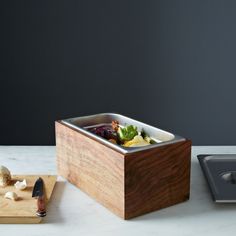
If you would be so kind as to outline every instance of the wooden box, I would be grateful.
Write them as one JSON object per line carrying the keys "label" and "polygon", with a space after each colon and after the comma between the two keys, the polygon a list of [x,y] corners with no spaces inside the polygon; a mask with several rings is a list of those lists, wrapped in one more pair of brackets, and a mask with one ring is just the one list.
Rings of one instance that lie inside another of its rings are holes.
{"label": "wooden box", "polygon": [[[56,147],[58,174],[64,177],[70,182],[75,185],[117,215],[124,219],[129,219],[150,212],[182,202],[189,199],[190,185],[190,170],[191,148],[191,141],[175,136],[174,140],[168,140],[154,146],[150,145],[144,149],[140,148],[134,148],[130,151],[121,148],[116,145],[88,133],[82,127],[87,125],[91,125],[91,120],[96,123],[102,122],[102,119],[91,119],[86,124],[86,119],[76,123],[75,118],[62,121],[56,121]],[[127,118],[130,124],[154,128],[143,123]],[[122,115],[114,114],[106,120],[119,117],[122,121]],[[104,113],[106,115],[111,113]]]}

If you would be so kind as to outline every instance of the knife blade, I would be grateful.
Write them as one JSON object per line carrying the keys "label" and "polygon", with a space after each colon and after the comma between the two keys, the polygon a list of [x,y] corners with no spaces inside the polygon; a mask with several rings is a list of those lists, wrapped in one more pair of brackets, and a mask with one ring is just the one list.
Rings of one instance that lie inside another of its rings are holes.
{"label": "knife blade", "polygon": [[32,195],[33,198],[37,198],[37,209],[38,207],[36,214],[37,216],[42,217],[46,216],[46,208],[44,192],[44,182],[42,178],[40,176],[36,181],[33,188]]}

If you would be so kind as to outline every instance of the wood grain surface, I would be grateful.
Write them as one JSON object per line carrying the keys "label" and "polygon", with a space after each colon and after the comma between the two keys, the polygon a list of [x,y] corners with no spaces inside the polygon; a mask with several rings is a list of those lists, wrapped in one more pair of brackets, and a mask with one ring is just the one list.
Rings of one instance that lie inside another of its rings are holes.
{"label": "wood grain surface", "polygon": [[[42,218],[36,216],[37,206],[37,199],[32,198],[32,193],[33,187],[35,182],[39,176],[43,178],[45,187],[45,191],[46,201],[48,202],[50,198],[53,191],[54,186],[56,182],[57,176],[51,175],[16,175],[12,177],[11,184],[5,187],[0,187],[0,223],[12,223],[17,224],[22,223],[26,224],[27,223],[41,223]],[[19,190],[14,187],[14,183],[18,180],[21,180],[26,179],[27,183],[27,187],[24,191]],[[4,198],[5,193],[9,191],[16,192],[19,198],[17,201],[10,200]]]}
{"label": "wood grain surface", "polygon": [[74,184],[120,217],[124,218],[124,159],[123,155],[105,146],[62,124],[56,122],[56,143],[57,161],[58,173]]}
{"label": "wood grain surface", "polygon": [[123,219],[128,219],[184,201],[189,198],[190,176],[191,141],[187,140],[172,144],[162,146],[151,149],[129,154],[122,154],[110,148],[96,140],[90,138],[76,130],[59,122],[56,122],[56,144],[58,173],[67,179],[96,200]]}
{"label": "wood grain surface", "polygon": [[190,173],[191,141],[188,140],[172,144],[167,145],[137,153],[130,154],[125,157],[125,219],[129,219],[134,217],[182,202],[189,198],[190,186]]}

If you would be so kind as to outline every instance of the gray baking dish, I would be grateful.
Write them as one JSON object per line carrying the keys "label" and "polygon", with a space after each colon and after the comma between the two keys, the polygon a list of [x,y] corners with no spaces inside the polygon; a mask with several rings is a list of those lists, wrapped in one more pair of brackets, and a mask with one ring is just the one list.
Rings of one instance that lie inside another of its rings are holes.
{"label": "gray baking dish", "polygon": [[[187,140],[179,135],[175,135],[169,132],[154,127],[141,122],[119,114],[113,113],[102,113],[100,114],[92,115],[80,117],[72,118],[61,120],[62,123],[74,129],[79,131],[87,136],[99,141],[104,144],[118,151],[123,154],[136,152],[153,148],[164,145],[171,144],[182,141]],[[143,130],[153,139],[158,143],[146,146],[138,147],[125,147],[112,143],[105,139],[99,136],[88,131],[87,128],[96,126],[104,124],[111,124],[112,120],[117,120],[121,126],[129,125],[133,125],[137,126],[139,131]]]}

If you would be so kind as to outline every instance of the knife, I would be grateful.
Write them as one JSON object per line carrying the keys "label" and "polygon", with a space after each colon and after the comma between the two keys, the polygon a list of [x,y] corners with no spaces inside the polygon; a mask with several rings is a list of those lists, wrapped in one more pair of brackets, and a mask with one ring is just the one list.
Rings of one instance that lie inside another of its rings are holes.
{"label": "knife", "polygon": [[38,209],[37,210],[36,215],[40,217],[45,217],[46,215],[46,208],[44,192],[44,183],[42,178],[40,176],[36,181],[34,186],[33,189],[32,193],[32,197],[37,198],[37,205]]}

